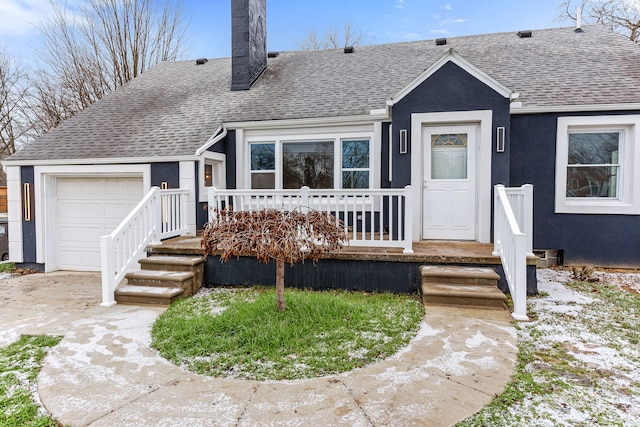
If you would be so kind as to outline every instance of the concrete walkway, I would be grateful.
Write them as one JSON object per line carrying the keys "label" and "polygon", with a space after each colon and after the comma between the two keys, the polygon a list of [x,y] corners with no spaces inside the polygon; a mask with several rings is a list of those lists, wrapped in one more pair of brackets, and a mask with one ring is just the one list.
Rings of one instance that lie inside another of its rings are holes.
{"label": "concrete walkway", "polygon": [[339,375],[298,381],[260,382],[204,377],[187,372],[167,362],[150,348],[150,326],[163,309],[128,306],[99,307],[100,279],[97,274],[58,272],[0,280],[0,346],[6,345],[24,334],[64,334],[63,340],[48,356],[37,382],[41,403],[62,423],[72,426],[247,426],[263,425],[308,426],[447,426],[466,418],[479,410],[504,389],[513,371],[517,353],[515,328],[507,320],[480,320],[473,311],[429,310],[417,337],[404,349],[394,356],[380,363]]}

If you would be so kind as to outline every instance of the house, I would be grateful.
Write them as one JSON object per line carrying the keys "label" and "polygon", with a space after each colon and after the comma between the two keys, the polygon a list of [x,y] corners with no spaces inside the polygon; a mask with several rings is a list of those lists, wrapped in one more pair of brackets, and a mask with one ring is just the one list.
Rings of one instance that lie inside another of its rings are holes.
{"label": "house", "polygon": [[8,178],[10,255],[14,262],[43,270],[100,270],[100,236],[110,233],[153,186],[184,190],[186,229],[193,235],[207,221],[207,189],[288,189],[298,187],[348,189],[408,189],[412,202],[410,223],[404,223],[412,241],[453,239],[490,243],[494,238],[494,186],[534,184],[533,248],[562,250],[565,263],[640,268],[640,47],[600,26],[523,31],[320,51],[266,52],[265,0],[233,1],[233,57],[161,63],[2,162]]}

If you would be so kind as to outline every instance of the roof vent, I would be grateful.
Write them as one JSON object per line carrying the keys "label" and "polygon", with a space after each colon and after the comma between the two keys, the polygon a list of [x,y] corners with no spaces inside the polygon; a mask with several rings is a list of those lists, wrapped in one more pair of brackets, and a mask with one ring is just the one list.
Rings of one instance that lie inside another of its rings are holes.
{"label": "roof vent", "polygon": [[208,59],[206,58],[200,58],[196,60],[196,64],[198,65],[202,65],[208,62]]}
{"label": "roof vent", "polygon": [[344,48],[344,53],[347,54],[354,53],[355,49],[354,46],[347,46],[345,47]]}
{"label": "roof vent", "polygon": [[577,8],[576,17],[576,26],[575,31],[576,33],[580,33],[583,32],[581,23],[582,13],[582,8],[580,7]]}
{"label": "roof vent", "polygon": [[447,44],[447,39],[445,38],[437,38],[435,42],[436,46],[442,46]]}
{"label": "roof vent", "polygon": [[267,55],[268,58],[275,58],[279,56],[279,52],[275,51],[270,51],[272,52],[268,52]]}
{"label": "roof vent", "polygon": [[530,30],[522,30],[521,32],[520,30],[517,34],[519,38],[531,38],[532,36],[532,31]]}

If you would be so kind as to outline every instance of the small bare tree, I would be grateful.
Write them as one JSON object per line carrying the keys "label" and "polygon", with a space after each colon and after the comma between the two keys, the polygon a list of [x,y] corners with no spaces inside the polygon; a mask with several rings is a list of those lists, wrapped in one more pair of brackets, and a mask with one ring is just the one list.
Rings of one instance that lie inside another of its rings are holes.
{"label": "small bare tree", "polygon": [[90,0],[81,8],[73,9],[61,0],[51,0],[52,14],[39,26],[41,41],[37,54],[45,65],[32,83],[37,101],[36,106],[39,110],[35,116],[41,121],[41,131],[45,132],[60,122],[92,104],[108,93],[123,85],[160,61],[176,60],[185,53],[183,41],[186,29],[180,4],[170,0]]}
{"label": "small bare tree", "polygon": [[569,19],[577,22],[577,10],[581,7],[582,17],[585,23],[596,23],[601,24],[637,43],[640,43],[640,2],[636,0],[579,0],[575,2],[571,0],[566,0],[560,5],[561,12],[557,19],[561,21]]}
{"label": "small bare tree", "polygon": [[26,83],[26,76],[15,59],[8,55],[6,51],[0,48],[0,159],[4,159],[16,151],[16,146],[27,133],[29,129],[29,122],[26,115],[28,96],[28,87]]}
{"label": "small bare tree", "polygon": [[312,210],[306,212],[296,211],[284,211],[272,209],[251,212],[247,211],[217,210],[213,219],[205,225],[202,241],[205,256],[219,253],[225,263],[232,257],[247,256],[255,256],[260,261],[267,263],[271,260],[276,261],[276,284],[277,306],[279,311],[285,311],[284,290],[284,272],[285,262],[293,264],[309,259],[316,263],[323,253],[339,250],[348,240],[343,223],[333,216]]}
{"label": "small bare tree", "polygon": [[322,50],[343,48],[349,46],[360,46],[366,42],[366,34],[362,31],[354,27],[351,20],[344,25],[342,30],[337,27],[329,27],[325,32],[324,37],[319,37],[315,31],[311,30],[306,38],[297,44],[300,50]]}

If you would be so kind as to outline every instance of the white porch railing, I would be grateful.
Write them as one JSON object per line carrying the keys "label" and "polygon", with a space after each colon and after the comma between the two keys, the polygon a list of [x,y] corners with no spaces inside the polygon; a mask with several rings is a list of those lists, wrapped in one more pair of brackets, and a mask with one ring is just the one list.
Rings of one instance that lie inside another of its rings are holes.
{"label": "white porch railing", "polygon": [[403,253],[412,253],[412,221],[411,188],[408,186],[402,189],[325,189],[317,190],[303,187],[299,190],[218,190],[214,188],[209,189],[208,202],[210,218],[215,214],[215,210],[231,208],[235,211],[269,209],[283,209],[290,210],[307,207],[334,215],[343,221],[351,246],[386,247],[398,247],[403,249]]}
{"label": "white porch railing", "polygon": [[514,306],[512,317],[517,320],[529,321],[526,312],[526,300],[527,290],[526,263],[527,255],[532,252],[532,237],[533,223],[532,219],[533,205],[533,186],[528,184],[518,188],[506,188],[502,185],[495,185],[494,190],[494,255],[500,256],[504,272],[510,291]]}
{"label": "white porch railing", "polygon": [[149,192],[110,235],[101,237],[102,300],[101,306],[110,306],[115,304],[114,292],[117,285],[144,254],[147,245],[188,232],[186,217],[186,201],[188,194],[188,190],[176,189],[163,190],[153,186]]}

